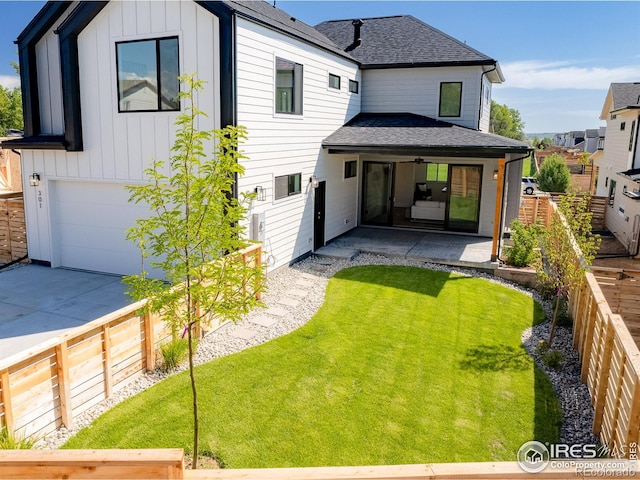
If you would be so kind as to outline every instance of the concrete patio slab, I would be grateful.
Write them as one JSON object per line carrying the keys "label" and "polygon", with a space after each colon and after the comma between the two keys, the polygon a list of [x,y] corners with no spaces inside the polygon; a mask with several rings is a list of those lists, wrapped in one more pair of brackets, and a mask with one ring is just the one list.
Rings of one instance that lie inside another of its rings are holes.
{"label": "concrete patio slab", "polygon": [[402,257],[415,260],[457,266],[461,266],[473,268],[492,269],[497,268],[497,263],[490,261],[492,242],[490,238],[446,233],[371,227],[358,227],[333,240],[330,244],[318,250],[316,255],[323,255],[326,248],[346,250],[350,249],[368,253]]}
{"label": "concrete patio slab", "polygon": [[0,271],[0,359],[6,358],[66,332],[70,329],[89,322],[131,303],[125,292],[125,287],[118,276],[109,275],[32,265],[25,265]]}

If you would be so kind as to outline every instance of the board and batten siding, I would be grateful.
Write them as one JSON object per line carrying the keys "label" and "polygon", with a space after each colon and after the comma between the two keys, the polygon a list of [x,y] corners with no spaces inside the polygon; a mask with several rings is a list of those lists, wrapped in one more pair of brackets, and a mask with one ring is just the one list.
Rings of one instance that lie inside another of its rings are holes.
{"label": "board and batten siding", "polygon": [[[383,113],[392,112],[417,114],[441,120],[470,128],[477,129],[480,103],[481,67],[420,67],[415,68],[364,70],[362,86],[362,111],[370,113]],[[462,82],[462,101],[460,117],[438,117],[439,107],[440,86],[441,82]]]}
{"label": "board and batten siding", "polygon": [[[161,1],[110,2],[90,23],[78,37],[78,47],[84,152],[23,150],[22,156],[25,180],[34,171],[41,175],[40,187],[31,187],[24,181],[25,207],[29,221],[27,227],[30,257],[37,260],[52,261],[55,247],[51,230],[56,221],[56,213],[47,187],[50,181],[78,181],[94,183],[96,189],[105,184],[134,184],[143,181],[143,172],[153,159],[169,159],[170,148],[175,137],[175,120],[179,112],[118,112],[118,101],[116,67],[116,42],[175,36],[179,38],[180,72],[195,72],[206,82],[204,91],[197,95],[198,107],[209,115],[200,120],[199,129],[220,128],[219,19],[193,2]],[[38,44],[37,53],[46,54],[46,60],[37,56],[39,75],[49,72],[51,80],[51,98],[58,98],[54,86],[59,80],[59,70],[52,69],[57,50],[49,47],[56,40],[50,31]],[[52,113],[52,133],[59,133],[55,123],[62,115],[60,105],[58,113]],[[41,65],[48,65],[48,70],[40,70]],[[48,82],[39,79],[39,87]]]}
{"label": "board and batten siding", "polygon": [[[238,123],[248,128],[248,140],[243,146],[245,173],[239,180],[239,191],[253,191],[258,184],[266,190],[266,200],[253,202],[248,214],[265,213],[265,249],[273,267],[283,266],[313,249],[313,219],[314,197],[308,180],[313,174],[326,183],[327,193],[326,208],[325,241],[335,237],[355,226],[357,206],[357,179],[343,180],[344,159],[340,156],[330,156],[321,148],[321,142],[360,111],[360,94],[348,93],[349,79],[360,81],[357,64],[246,20],[237,19],[237,55]],[[303,115],[275,114],[275,62],[277,57],[303,65]],[[277,176],[301,173],[302,193],[278,200],[274,200],[274,180]],[[339,91],[328,87],[329,73],[341,76],[341,87]]]}

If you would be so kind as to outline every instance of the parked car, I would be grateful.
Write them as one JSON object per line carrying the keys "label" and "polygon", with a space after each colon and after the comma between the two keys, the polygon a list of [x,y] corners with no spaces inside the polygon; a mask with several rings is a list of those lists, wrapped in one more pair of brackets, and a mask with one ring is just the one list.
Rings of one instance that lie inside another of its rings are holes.
{"label": "parked car", "polygon": [[532,195],[533,193],[538,187],[533,177],[522,177],[522,188],[525,194]]}

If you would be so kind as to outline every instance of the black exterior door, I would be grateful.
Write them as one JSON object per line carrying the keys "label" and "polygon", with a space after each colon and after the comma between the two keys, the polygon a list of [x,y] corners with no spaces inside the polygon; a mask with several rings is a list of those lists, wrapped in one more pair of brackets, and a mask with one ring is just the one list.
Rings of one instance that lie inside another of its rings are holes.
{"label": "black exterior door", "polygon": [[314,193],[314,251],[325,245],[325,215],[326,193],[326,181],[320,181]]}

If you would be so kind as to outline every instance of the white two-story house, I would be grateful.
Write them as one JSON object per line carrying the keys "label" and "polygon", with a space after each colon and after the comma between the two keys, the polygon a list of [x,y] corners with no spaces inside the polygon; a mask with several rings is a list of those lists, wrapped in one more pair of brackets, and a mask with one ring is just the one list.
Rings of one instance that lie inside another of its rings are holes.
{"label": "white two-story house", "polygon": [[258,192],[247,221],[249,235],[264,242],[271,268],[283,266],[318,249],[332,239],[356,227],[369,225],[436,230],[497,238],[517,212],[520,190],[521,160],[531,152],[527,144],[488,133],[492,85],[504,81],[498,62],[412,17],[404,16],[325,22],[313,28],[265,1],[181,1],[48,2],[18,38],[25,121],[25,137],[3,143],[4,148],[21,149],[29,257],[44,264],[120,274],[138,273],[140,258],[135,245],[125,240],[125,230],[148,211],[142,206],[129,203],[125,186],[144,182],[143,171],[152,159],[167,159],[176,129],[173,124],[182,107],[177,97],[179,74],[194,72],[207,83],[197,105],[210,115],[199,126],[207,129],[230,125],[245,125],[250,137],[244,146],[246,174],[238,180],[237,190]]}
{"label": "white two-story house", "polygon": [[638,138],[638,131],[640,127],[640,83],[612,83],[607,94],[600,117],[601,120],[606,120],[606,136],[602,153],[595,162],[599,169],[596,194],[608,197],[608,210],[606,216],[606,226],[627,249],[631,256],[638,256],[640,228],[640,144]]}

